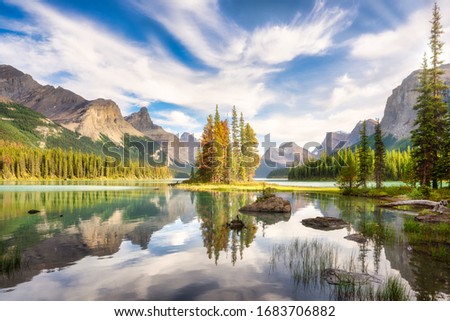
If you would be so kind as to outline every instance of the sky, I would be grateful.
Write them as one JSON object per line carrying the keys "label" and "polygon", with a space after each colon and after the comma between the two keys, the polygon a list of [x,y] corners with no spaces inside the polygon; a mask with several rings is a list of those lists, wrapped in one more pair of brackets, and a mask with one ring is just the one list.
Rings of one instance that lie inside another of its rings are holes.
{"label": "sky", "polygon": [[[0,64],[8,64],[30,75],[40,83],[64,87],[88,99],[109,98],[117,102],[124,116],[148,106],[152,121],[175,134],[185,132],[200,134],[208,114],[214,113],[216,104],[224,118],[231,115],[231,109],[234,104],[256,131],[260,139],[268,133],[277,144],[294,141],[301,145],[311,142],[321,142],[329,131],[351,131],[359,119],[382,118],[386,101],[394,88],[413,71],[420,68],[423,55],[428,49],[433,0],[132,0],[0,0]],[[442,0],[437,2],[441,8],[445,47],[444,63],[450,63],[450,14],[450,1]]]}

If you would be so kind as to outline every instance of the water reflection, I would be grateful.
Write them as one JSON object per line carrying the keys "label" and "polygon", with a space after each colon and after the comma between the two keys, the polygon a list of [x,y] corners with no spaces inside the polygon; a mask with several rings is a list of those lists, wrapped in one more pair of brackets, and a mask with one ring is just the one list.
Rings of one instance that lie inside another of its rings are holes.
{"label": "water reflection", "polygon": [[[292,213],[287,215],[241,215],[245,228],[233,229],[227,224],[237,217],[239,208],[255,199],[254,193],[188,192],[170,188],[164,185],[141,184],[139,188],[83,190],[59,191],[40,190],[34,187],[23,191],[0,191],[0,300],[288,300],[323,300],[334,299],[332,288],[320,284],[316,261],[324,247],[333,249],[334,266],[385,277],[389,275],[401,276],[420,300],[449,299],[450,267],[448,260],[437,260],[418,249],[408,250],[408,240],[403,231],[403,223],[412,217],[401,212],[377,208],[377,203],[366,199],[340,197],[331,195],[287,193],[279,195],[291,201]],[[350,223],[348,227],[333,231],[320,231],[305,227],[300,223],[302,219],[318,216],[337,217]],[[296,250],[293,242],[312,244],[320,251],[304,255]],[[368,239],[360,244],[343,238],[354,233],[361,233]],[[40,213],[33,215],[26,213],[31,208],[40,209]],[[274,268],[274,248],[279,258]],[[307,269],[299,264],[311,263]]]}
{"label": "water reflection", "polygon": [[234,195],[230,193],[215,192],[211,193],[202,192],[197,194],[196,201],[196,210],[201,220],[201,231],[208,258],[214,259],[216,265],[222,252],[231,254],[230,259],[234,266],[238,258],[242,261],[244,249],[249,247],[256,235],[257,227],[255,223],[255,219],[251,216],[241,215],[241,219],[243,223],[244,227],[234,229],[229,226],[230,222],[239,214],[239,209],[243,206],[251,201],[250,194],[242,194]]}

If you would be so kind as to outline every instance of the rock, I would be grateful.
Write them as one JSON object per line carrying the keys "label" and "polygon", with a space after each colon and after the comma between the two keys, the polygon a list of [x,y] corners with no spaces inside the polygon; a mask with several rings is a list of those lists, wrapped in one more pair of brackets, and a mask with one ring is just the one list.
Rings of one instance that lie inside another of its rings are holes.
{"label": "rock", "polygon": [[315,217],[317,218],[312,218],[304,219],[300,222],[304,225],[315,229],[324,230],[330,230],[341,229],[349,225],[348,224],[348,223],[343,220],[339,218],[329,217]]}
{"label": "rock", "polygon": [[247,205],[239,209],[239,211],[244,212],[261,212],[284,213],[291,213],[291,206],[289,201],[277,196],[274,196],[267,199],[261,201],[257,201],[249,205]]}
{"label": "rock", "polygon": [[240,219],[239,215],[237,215],[236,219],[231,220],[231,222],[227,223],[226,226],[233,230],[242,230],[245,226],[244,222]]}
{"label": "rock", "polygon": [[[384,111],[384,115],[381,121],[381,127],[385,136],[391,136],[396,139],[399,140],[410,137],[410,133],[413,128],[416,117],[416,112],[413,108],[417,101],[418,92],[417,90],[419,83],[418,77],[420,73],[420,70],[416,70],[407,77],[403,81],[398,87],[394,89],[391,96],[387,100],[386,106]],[[439,66],[444,72],[441,79],[447,83],[450,79],[450,64]]]}
{"label": "rock", "polygon": [[33,214],[40,213],[40,211],[35,209],[32,209],[28,211],[29,214]]}
{"label": "rock", "polygon": [[381,279],[375,276],[365,273],[351,272],[339,269],[333,269],[325,269],[322,274],[322,278],[324,278],[326,282],[333,285],[350,284],[366,284],[370,282],[381,283],[382,281]]}
{"label": "rock", "polygon": [[363,235],[359,233],[355,233],[357,234],[351,234],[344,237],[345,239],[357,242],[358,243],[365,243],[367,240],[367,238]]}

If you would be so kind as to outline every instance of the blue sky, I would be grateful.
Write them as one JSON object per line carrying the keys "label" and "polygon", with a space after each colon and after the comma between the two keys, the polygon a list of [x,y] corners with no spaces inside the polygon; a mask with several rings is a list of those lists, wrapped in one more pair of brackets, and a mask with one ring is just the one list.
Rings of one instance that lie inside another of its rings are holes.
{"label": "blue sky", "polygon": [[[433,0],[130,0],[93,1],[89,0],[0,0],[0,64],[9,64],[31,75],[39,82],[67,88],[89,99],[101,97],[116,100],[125,116],[143,106],[148,106],[153,121],[175,133],[189,132],[200,133],[206,117],[218,105],[224,117],[235,104],[261,136],[268,134],[278,143],[294,141],[302,145],[311,141],[322,141],[326,131],[351,130],[360,119],[382,117],[387,98],[409,73],[420,67],[422,55],[427,49]],[[450,2],[439,1],[445,33],[443,39],[446,44],[444,60],[450,63],[450,14]]]}

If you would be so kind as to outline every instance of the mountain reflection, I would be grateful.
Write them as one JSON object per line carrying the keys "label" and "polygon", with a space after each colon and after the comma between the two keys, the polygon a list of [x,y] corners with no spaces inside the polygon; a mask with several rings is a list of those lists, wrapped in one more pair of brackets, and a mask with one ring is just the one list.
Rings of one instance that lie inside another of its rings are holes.
{"label": "mountain reflection", "polygon": [[[154,190],[143,189],[128,191],[55,192],[1,193],[7,201],[2,204],[4,213],[9,207],[10,218],[3,218],[0,234],[0,288],[8,288],[29,280],[44,270],[49,272],[66,267],[87,256],[103,257],[112,255],[118,251],[123,241],[128,240],[146,250],[153,233],[178,218],[179,213],[171,208],[186,200],[177,200],[181,194],[168,189]],[[34,215],[26,214],[29,208],[40,208],[42,213]]]}

